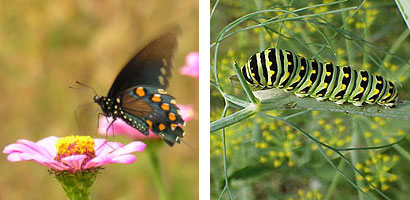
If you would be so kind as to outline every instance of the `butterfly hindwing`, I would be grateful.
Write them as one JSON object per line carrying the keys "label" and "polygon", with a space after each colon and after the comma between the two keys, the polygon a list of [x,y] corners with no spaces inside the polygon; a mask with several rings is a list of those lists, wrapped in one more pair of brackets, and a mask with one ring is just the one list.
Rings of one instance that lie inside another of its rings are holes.
{"label": "butterfly hindwing", "polygon": [[166,93],[163,89],[150,86],[138,86],[130,89],[122,96],[122,106],[123,110],[134,115],[139,118],[144,119],[149,128],[156,134],[161,136],[168,144],[178,142],[185,134],[180,126],[184,125],[184,121],[181,117],[174,98]]}
{"label": "butterfly hindwing", "polygon": [[178,27],[175,27],[174,29],[158,38],[149,44],[135,55],[125,66],[120,72],[114,82],[109,91],[107,96],[111,97],[118,96],[118,93],[132,87],[139,85],[151,85],[165,89],[169,85],[168,79],[171,75],[171,70],[173,66],[173,55],[177,48],[177,36],[180,31]]}

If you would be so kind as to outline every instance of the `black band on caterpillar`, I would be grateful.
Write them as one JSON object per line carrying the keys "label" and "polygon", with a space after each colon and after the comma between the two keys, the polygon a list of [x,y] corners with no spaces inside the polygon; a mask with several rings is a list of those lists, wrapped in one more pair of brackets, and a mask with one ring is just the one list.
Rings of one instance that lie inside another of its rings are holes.
{"label": "black band on caterpillar", "polygon": [[247,63],[241,69],[246,81],[251,84],[262,87],[284,89],[285,91],[292,92],[299,97],[309,96],[315,98],[320,101],[328,99],[338,104],[342,104],[348,102],[356,106],[361,106],[365,103],[370,104],[377,104],[390,107],[396,106],[398,99],[398,93],[397,89],[392,82],[381,76],[372,74],[367,71],[354,69],[348,66],[341,67],[328,63],[322,63],[295,54],[288,50],[283,50],[271,48],[251,56]]}

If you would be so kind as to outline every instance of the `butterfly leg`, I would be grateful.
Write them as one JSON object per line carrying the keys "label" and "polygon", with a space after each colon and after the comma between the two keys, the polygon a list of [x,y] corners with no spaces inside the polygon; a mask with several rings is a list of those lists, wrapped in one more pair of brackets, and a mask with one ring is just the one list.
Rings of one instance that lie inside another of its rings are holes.
{"label": "butterfly leg", "polygon": [[[106,129],[106,137],[108,134],[108,132],[111,127],[112,127],[112,136],[115,137],[114,131],[115,133],[113,124],[116,120],[117,119],[113,117],[113,119],[109,125]],[[108,119],[106,116],[107,121],[108,123]]]}

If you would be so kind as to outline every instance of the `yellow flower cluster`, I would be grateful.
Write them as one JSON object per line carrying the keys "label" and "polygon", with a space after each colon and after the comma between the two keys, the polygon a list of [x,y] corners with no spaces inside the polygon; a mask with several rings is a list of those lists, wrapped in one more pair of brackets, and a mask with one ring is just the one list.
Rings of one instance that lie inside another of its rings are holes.
{"label": "yellow flower cluster", "polygon": [[259,162],[264,163],[272,163],[274,167],[278,167],[285,164],[289,167],[294,166],[296,160],[294,151],[301,147],[302,143],[302,139],[299,133],[295,133],[292,128],[279,121],[273,121],[269,122],[265,122],[260,125],[261,134],[262,136],[259,141],[255,142],[255,146],[260,152]]}
{"label": "yellow flower cluster", "polygon": [[295,199],[302,200],[319,200],[323,198],[323,195],[316,189],[315,189],[312,191],[305,191],[301,189],[299,189],[297,193],[298,193],[298,198],[288,198],[288,200],[297,200]]}
{"label": "yellow flower cluster", "polygon": [[[362,171],[366,180],[372,184],[368,185],[362,187],[361,189],[366,192],[370,190],[374,190],[374,187],[379,188],[384,191],[390,188],[389,184],[398,180],[398,175],[391,173],[392,168],[397,164],[399,160],[399,156],[395,155],[390,155],[379,153],[370,152],[369,155],[370,158],[363,163],[357,163],[356,168],[361,171]],[[364,181],[363,177],[357,174],[356,179],[360,181]]]}

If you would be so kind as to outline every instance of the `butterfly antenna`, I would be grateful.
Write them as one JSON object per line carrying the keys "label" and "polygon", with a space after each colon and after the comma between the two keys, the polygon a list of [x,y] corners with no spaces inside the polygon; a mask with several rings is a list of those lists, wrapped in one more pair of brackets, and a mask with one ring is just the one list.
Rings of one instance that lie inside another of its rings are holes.
{"label": "butterfly antenna", "polygon": [[[83,83],[82,83],[78,81],[76,81],[76,83],[84,87],[91,89],[95,95],[96,97],[97,95],[97,94],[96,90],[92,87]],[[75,87],[71,87],[71,86],[68,88],[73,88]]]}

